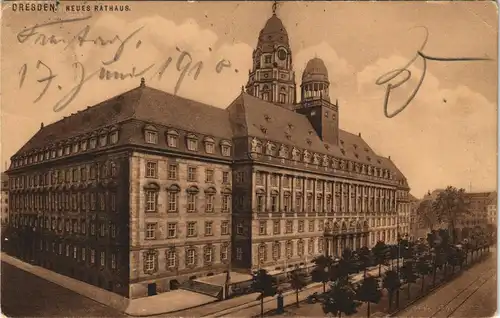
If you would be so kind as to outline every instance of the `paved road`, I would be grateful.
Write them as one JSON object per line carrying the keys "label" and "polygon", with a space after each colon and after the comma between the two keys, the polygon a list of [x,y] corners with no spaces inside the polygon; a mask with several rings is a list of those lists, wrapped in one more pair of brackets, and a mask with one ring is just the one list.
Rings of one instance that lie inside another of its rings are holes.
{"label": "paved road", "polygon": [[1,308],[4,315],[10,317],[126,317],[126,315],[67,289],[24,271],[2,261],[1,268]]}
{"label": "paved road", "polygon": [[399,317],[430,317],[435,318],[462,317],[490,317],[494,315],[497,306],[496,299],[497,294],[496,285],[497,276],[496,259],[496,252],[492,252],[490,258],[466,271],[460,276],[453,281],[439,289],[429,296],[411,306],[397,315]]}

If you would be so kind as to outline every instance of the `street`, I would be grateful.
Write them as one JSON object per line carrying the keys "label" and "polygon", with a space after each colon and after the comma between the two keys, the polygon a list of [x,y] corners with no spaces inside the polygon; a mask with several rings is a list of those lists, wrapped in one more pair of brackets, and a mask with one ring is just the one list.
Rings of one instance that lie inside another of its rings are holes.
{"label": "street", "polygon": [[484,262],[473,267],[467,271],[450,283],[437,290],[429,296],[411,306],[405,310],[398,313],[397,317],[435,317],[439,318],[456,317],[488,317],[493,316],[496,311],[497,301],[497,291],[496,284],[497,280],[496,251],[492,249],[491,256]]}
{"label": "street", "polygon": [[2,262],[1,267],[1,300],[2,312],[5,316],[12,317],[126,317],[126,315],[60,286],[17,268],[7,263]]}

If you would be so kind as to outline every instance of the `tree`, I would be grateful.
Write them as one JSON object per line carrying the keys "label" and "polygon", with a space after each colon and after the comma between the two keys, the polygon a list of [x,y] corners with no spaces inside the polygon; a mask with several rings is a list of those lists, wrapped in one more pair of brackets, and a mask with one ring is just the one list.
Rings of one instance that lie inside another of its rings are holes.
{"label": "tree", "polygon": [[444,191],[439,193],[437,197],[432,204],[432,208],[436,214],[438,222],[447,222],[451,235],[451,243],[455,242],[456,238],[456,225],[460,218],[470,213],[469,208],[469,202],[466,197],[465,189],[458,189],[449,185]]}
{"label": "tree", "polygon": [[365,246],[360,249],[358,254],[359,256],[359,260],[360,266],[363,271],[363,277],[366,278],[367,274],[367,269],[370,265],[371,259],[371,254],[369,249]]}
{"label": "tree", "polygon": [[422,281],[421,282],[421,294],[423,294],[425,285],[425,276],[431,273],[432,269],[428,259],[427,257],[422,256],[418,258],[416,265],[416,270],[417,272],[420,276]]}
{"label": "tree", "polygon": [[367,275],[369,276],[365,276],[360,286],[356,291],[356,295],[358,300],[362,302],[367,302],[367,317],[370,317],[370,303],[378,304],[382,296],[381,288],[380,290],[379,286],[379,282],[377,278]]}
{"label": "tree", "polygon": [[337,263],[333,265],[330,274],[329,278],[331,281],[343,284],[347,284],[349,281],[349,274],[351,266],[351,264],[347,261],[343,259],[340,259]]}
{"label": "tree", "polygon": [[[394,294],[400,288],[401,284],[399,277],[399,275],[397,271],[391,269],[391,270],[385,272],[383,280],[383,287],[387,290],[389,298],[389,310],[391,310],[392,306],[392,302]],[[399,306],[399,304],[396,305]]]}
{"label": "tree", "polygon": [[429,199],[420,202],[417,208],[416,213],[418,218],[420,222],[432,232],[434,230],[434,226],[438,223],[437,215],[433,209],[432,204],[433,201]]}
{"label": "tree", "polygon": [[298,308],[299,306],[299,291],[303,289],[303,288],[307,286],[306,275],[300,269],[296,269],[291,272],[290,281],[290,283],[296,294],[296,304]]}
{"label": "tree", "polygon": [[381,269],[382,265],[386,265],[387,264],[388,256],[388,248],[386,244],[382,241],[378,241],[374,247],[372,248],[372,252],[374,256],[376,264],[379,266],[379,275],[377,276],[381,277]]}
{"label": "tree", "polygon": [[347,315],[353,314],[357,312],[357,308],[360,304],[356,299],[356,294],[351,284],[347,281],[338,281],[335,283],[333,283],[331,289],[327,292],[322,300],[322,309],[325,314],[332,314],[336,316],[341,317],[343,313]]}
{"label": "tree", "polygon": [[260,293],[256,300],[260,300],[261,304],[261,317],[265,316],[264,315],[264,297],[271,297],[275,295],[277,291],[276,288],[276,279],[270,275],[269,275],[267,271],[261,268],[253,277],[252,284],[252,288],[254,291]]}
{"label": "tree", "polygon": [[325,255],[321,255],[312,260],[315,266],[311,272],[311,277],[314,282],[319,282],[323,283],[323,292],[326,292],[326,283],[330,280],[331,272],[333,264],[333,260],[329,257],[323,256]]}
{"label": "tree", "polygon": [[414,263],[412,260],[407,260],[402,266],[400,271],[402,279],[406,282],[408,289],[408,299],[410,299],[410,294],[411,284],[416,282],[417,278],[417,276],[415,272],[415,268]]}

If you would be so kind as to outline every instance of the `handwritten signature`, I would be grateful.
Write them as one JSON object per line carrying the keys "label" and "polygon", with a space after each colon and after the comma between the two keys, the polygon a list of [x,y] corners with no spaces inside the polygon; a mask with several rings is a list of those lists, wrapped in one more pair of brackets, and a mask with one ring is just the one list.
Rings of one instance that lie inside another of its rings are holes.
{"label": "handwritten signature", "polygon": [[[101,47],[105,47],[116,43],[120,43],[112,59],[105,61],[101,61],[102,65],[99,69],[88,74],[83,64],[79,62],[72,63],[72,67],[76,69],[79,79],[74,87],[54,105],[53,110],[57,112],[62,110],[72,102],[81,90],[84,84],[96,76],[101,80],[122,80],[139,77],[143,77],[147,74],[151,74],[151,79],[156,78],[160,81],[167,69],[174,60],[172,56],[168,57],[160,63],[152,63],[145,67],[139,69],[134,65],[129,72],[124,72],[110,69],[110,65],[118,61],[121,57],[124,50],[131,39],[144,28],[140,27],[122,39],[117,35],[110,39],[104,39],[100,36],[94,39],[89,39],[90,26],[87,25],[69,40],[53,35],[49,35],[42,33],[40,29],[52,25],[72,23],[88,20],[93,16],[89,16],[81,18],[76,18],[56,21],[43,24],[36,24],[21,31],[16,35],[20,44],[25,43],[32,38],[34,43],[42,46],[51,45],[65,44],[65,49],[73,45],[83,46],[87,42]],[[179,53],[174,66],[179,74],[174,90],[176,95],[186,75],[190,76],[192,73],[194,81],[198,79],[204,65],[201,60],[193,64],[193,59],[190,53],[182,50],[177,47],[176,49]],[[44,69],[46,73],[44,77],[37,79],[37,82],[45,84],[40,94],[33,102],[36,103],[44,96],[54,80],[57,76],[47,64],[39,59],[35,66],[37,70]],[[28,71],[28,64],[26,63],[21,66],[19,73],[20,79],[19,84],[19,88],[23,87]],[[216,65],[215,69],[217,73],[221,73],[224,68],[231,67],[231,62],[222,58]],[[136,43],[135,48],[139,48],[142,42],[139,39]],[[59,84],[58,89],[62,89]],[[150,73],[155,69],[154,73]]]}
{"label": "handwritten signature", "polygon": [[[436,61],[447,62],[470,61],[481,61],[492,60],[488,58],[470,57],[456,57],[452,58],[440,57],[435,57],[424,54],[423,51],[427,43],[429,34],[428,29],[423,26],[419,26],[425,30],[425,38],[422,45],[415,55],[404,67],[392,70],[380,76],[376,81],[376,85],[383,85],[387,84],[384,102],[384,113],[387,118],[391,118],[396,116],[406,108],[415,97],[423,82],[426,74],[427,60]],[[393,112],[389,114],[388,109],[388,105],[391,92],[405,83],[411,78],[412,74],[408,68],[419,58],[422,58],[423,64],[423,72],[415,88],[402,106],[401,106]],[[394,84],[390,82],[400,75],[404,77]]]}

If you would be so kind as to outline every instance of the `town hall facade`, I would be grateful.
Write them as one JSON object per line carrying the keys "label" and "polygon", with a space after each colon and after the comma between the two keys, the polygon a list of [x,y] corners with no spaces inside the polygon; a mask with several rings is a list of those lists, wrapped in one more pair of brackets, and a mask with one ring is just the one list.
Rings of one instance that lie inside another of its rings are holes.
{"label": "town hall facade", "polygon": [[379,239],[391,244],[409,229],[409,188],[405,177],[390,158],[378,155],[359,134],[352,134],[339,128],[341,106],[331,94],[328,72],[321,58],[313,58],[307,64],[297,90],[289,37],[281,20],[274,13],[259,34],[248,81],[237,98],[225,109],[203,104],[148,87],[144,81],[137,87],[40,129],[12,158],[9,170],[9,211],[14,255],[60,273],[132,298],[174,289],[187,280],[228,271],[248,273],[263,267],[273,273],[308,264],[318,254],[339,255],[344,248],[372,247]]}

